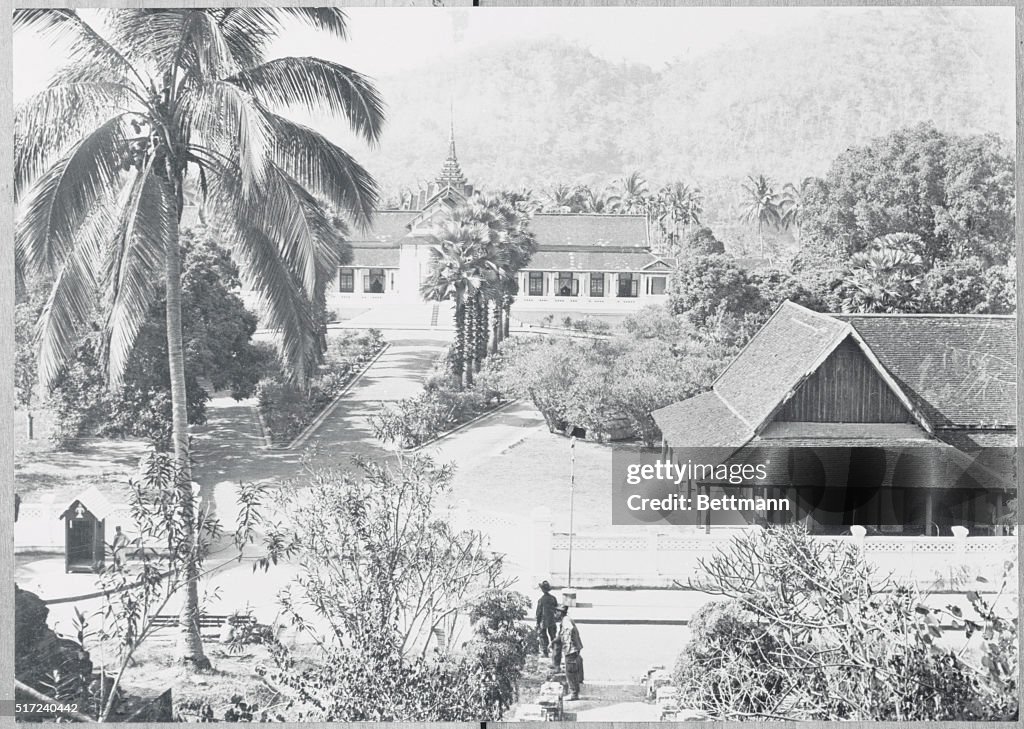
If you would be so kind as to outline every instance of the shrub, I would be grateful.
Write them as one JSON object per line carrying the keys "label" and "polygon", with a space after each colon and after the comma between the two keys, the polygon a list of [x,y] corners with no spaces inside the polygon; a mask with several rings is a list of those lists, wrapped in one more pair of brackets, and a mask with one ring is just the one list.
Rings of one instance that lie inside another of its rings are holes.
{"label": "shrub", "polygon": [[[975,615],[968,619],[956,605],[943,610],[927,605],[915,587],[880,575],[853,543],[817,540],[800,527],[774,527],[745,533],[699,563],[704,575],[695,586],[702,591],[731,599],[731,607],[710,608],[695,627],[694,640],[682,656],[676,673],[687,701],[717,719],[777,718],[824,721],[1012,720],[1017,717],[1017,619],[999,613],[975,592],[966,593]],[[983,638],[980,659],[939,641],[943,634],[940,618],[965,629],[967,637],[979,632]],[[1007,574],[1016,567],[1008,562]]]}
{"label": "shrub", "polygon": [[590,316],[585,317],[571,322],[571,327],[578,331],[599,334],[605,334],[610,332],[612,328],[611,324],[605,320]]}
{"label": "shrub", "polygon": [[369,418],[375,437],[382,441],[395,443],[401,448],[414,448],[436,438],[445,432],[482,414],[490,406],[491,398],[487,391],[475,388],[464,390],[454,390],[444,386],[443,382],[437,380],[432,386],[416,396],[402,400]]}
{"label": "shrub", "polygon": [[379,330],[372,329],[359,333],[349,332],[330,342],[326,360],[315,376],[311,378],[305,391],[286,381],[279,368],[272,376],[263,378],[255,388],[259,409],[274,443],[286,443],[298,436],[316,417],[319,413],[340,395],[359,369],[374,357],[384,345],[384,340]]}

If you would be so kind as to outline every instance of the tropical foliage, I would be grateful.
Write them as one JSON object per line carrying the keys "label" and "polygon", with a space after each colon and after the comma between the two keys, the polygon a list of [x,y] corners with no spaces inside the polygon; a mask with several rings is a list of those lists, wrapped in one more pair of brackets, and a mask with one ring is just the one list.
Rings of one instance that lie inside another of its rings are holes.
{"label": "tropical foliage", "polygon": [[[60,447],[71,447],[82,437],[145,437],[161,450],[170,449],[171,398],[166,335],[166,306],[163,292],[155,290],[145,320],[141,326],[119,387],[109,388],[102,355],[103,339],[99,322],[78,342],[73,359],[64,364],[46,394],[46,406],[54,412],[54,430],[49,436]],[[251,342],[256,328],[256,317],[245,308],[240,297],[238,271],[227,250],[216,244],[204,229],[183,232],[181,289],[183,338],[186,355],[186,391],[188,395],[188,423],[205,423],[205,407],[211,393],[206,389],[228,390],[236,400],[251,396],[260,377],[278,367],[278,357],[271,347]],[[27,358],[36,351],[30,338],[25,344]]]}
{"label": "tropical foliage", "polygon": [[420,292],[427,301],[453,301],[455,311],[455,344],[452,351],[452,375],[458,386],[470,386],[483,361],[509,333],[511,307],[518,292],[517,274],[529,261],[536,248],[536,240],[527,227],[532,203],[518,193],[504,193],[499,195],[476,195],[439,224],[433,234],[430,267]]}
{"label": "tropical foliage", "polygon": [[[174,455],[183,469],[189,470],[186,377],[182,318],[180,229],[188,183],[203,191],[205,215],[213,221],[261,298],[266,320],[278,331],[282,357],[290,376],[303,382],[320,358],[313,312],[339,262],[339,231],[317,199],[324,199],[358,225],[366,222],[376,204],[376,184],[351,156],[318,133],[278,113],[296,107],[346,118],[354,132],[371,143],[379,139],[384,107],[372,83],[349,67],[308,56],[265,60],[270,43],[287,22],[305,23],[344,40],[346,15],[331,8],[277,8],[172,9],[140,8],[107,11],[100,26],[92,27],[73,9],[16,10],[14,30],[30,29],[69,44],[71,63],[44,89],[18,106],[14,124],[14,194],[19,210],[15,246],[16,269],[24,274],[53,276],[53,286],[39,324],[39,381],[46,390],[75,353],[81,331],[99,310],[103,339],[99,353],[111,386],[120,385],[157,288],[164,287]],[[189,588],[182,607],[183,659],[192,666],[207,667],[197,626],[198,597],[196,571],[190,567]]]}
{"label": "tropical foliage", "polygon": [[[1017,618],[1014,610],[968,591],[969,612],[955,606],[941,607],[911,586],[892,581],[869,564],[860,548],[850,543],[814,539],[801,527],[774,527],[734,537],[728,545],[702,561],[695,588],[727,600],[705,606],[693,619],[691,640],[679,657],[675,676],[684,704],[720,720],[912,721],[929,720],[1016,720],[1018,712],[1017,673]],[[968,642],[964,648],[952,647],[942,640],[944,623],[966,631]],[[1015,572],[1011,563],[1003,584]]]}
{"label": "tropical foliage", "polygon": [[299,719],[329,721],[383,720],[460,721],[501,718],[502,706],[494,699],[495,679],[471,656],[450,651],[455,614],[463,605],[484,595],[488,589],[504,589],[500,559],[487,550],[481,533],[455,531],[436,511],[449,489],[453,470],[418,455],[387,465],[358,461],[359,475],[334,469],[312,469],[302,481],[302,488],[282,490],[282,509],[264,523],[266,556],[258,565],[268,569],[287,557],[301,572],[279,596],[289,624],[314,646],[313,655],[297,655],[283,644],[276,644],[266,678],[291,700]]}
{"label": "tropical foliage", "polygon": [[656,443],[660,434],[649,413],[663,406],[693,396],[709,386],[722,362],[698,346],[655,339],[619,337],[596,339],[572,339],[559,337],[526,339],[511,338],[488,363],[477,386],[507,397],[528,397],[541,413],[552,432],[571,432],[575,427],[586,430],[588,439],[604,440],[613,435],[611,426],[621,419],[627,426],[627,436],[639,437],[649,447]]}

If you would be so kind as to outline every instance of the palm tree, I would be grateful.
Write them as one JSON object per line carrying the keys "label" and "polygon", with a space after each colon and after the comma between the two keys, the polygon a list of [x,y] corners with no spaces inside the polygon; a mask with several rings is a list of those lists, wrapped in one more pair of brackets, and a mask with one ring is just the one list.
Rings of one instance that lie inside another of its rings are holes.
{"label": "palm tree", "polygon": [[544,193],[543,208],[546,212],[565,213],[579,212],[578,188],[565,184],[557,184]]}
{"label": "palm tree", "polygon": [[646,180],[639,171],[635,171],[616,182],[617,192],[613,198],[618,204],[622,212],[633,214],[645,213],[647,209],[647,201],[649,197],[649,193]]}
{"label": "palm tree", "polygon": [[581,212],[597,214],[615,214],[623,211],[623,207],[618,196],[607,190],[597,193],[589,186],[580,185],[577,189],[582,209]]}
{"label": "palm tree", "polygon": [[[99,290],[105,294],[105,360],[111,386],[117,386],[157,285],[165,286],[174,457],[185,484],[191,483],[181,312],[179,229],[187,186],[194,183],[202,191],[207,219],[231,245],[246,279],[259,292],[268,324],[277,330],[283,360],[294,380],[305,379],[320,356],[313,310],[339,263],[339,239],[318,197],[345,211],[358,226],[367,224],[377,201],[376,183],[352,157],[318,133],[274,112],[294,106],[346,116],[353,131],[375,144],[383,123],[383,104],[372,83],[349,68],[313,57],[265,58],[270,43],[288,21],[306,23],[344,39],[346,15],[334,8],[119,9],[107,12],[102,34],[71,9],[16,10],[15,30],[30,29],[68,42],[72,62],[47,88],[20,105],[15,114],[15,194],[20,213],[16,234],[16,262],[28,271],[52,275],[55,280],[39,323],[39,380],[45,388],[69,360]],[[182,660],[197,669],[208,666],[198,631],[198,576],[192,564],[180,619]],[[182,507],[187,525],[195,520],[188,502]]]}
{"label": "palm tree", "polygon": [[780,207],[771,181],[763,175],[755,176],[748,176],[748,184],[744,184],[743,188],[747,194],[746,206],[740,216],[740,220],[747,223],[756,221],[757,225],[760,255],[763,259],[765,254],[763,234],[763,227],[767,225],[778,227],[781,221]]}
{"label": "palm tree", "polygon": [[798,187],[789,182],[784,186],[780,198],[780,224],[783,229],[793,229],[797,246],[800,247],[801,237],[801,227],[803,220],[805,195],[813,178],[805,178]]}
{"label": "palm tree", "polygon": [[432,235],[430,267],[420,289],[423,299],[430,301],[452,300],[455,306],[455,345],[453,349],[453,374],[458,386],[472,385],[476,335],[473,307],[477,304],[477,295],[484,283],[484,275],[481,254],[486,249],[491,232],[483,223],[452,219],[439,224]]}
{"label": "palm tree", "polygon": [[[703,213],[703,197],[699,188],[690,186],[678,180],[661,188],[652,200],[651,208],[653,217],[658,223],[663,235],[678,244],[680,236],[679,227],[687,228],[691,225],[700,225],[700,217]],[[669,234],[669,225],[672,229]]]}

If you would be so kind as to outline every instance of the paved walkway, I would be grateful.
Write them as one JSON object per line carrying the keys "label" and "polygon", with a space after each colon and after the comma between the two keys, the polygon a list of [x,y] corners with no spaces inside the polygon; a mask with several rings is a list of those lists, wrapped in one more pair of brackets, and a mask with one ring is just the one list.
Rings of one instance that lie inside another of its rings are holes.
{"label": "paved walkway", "polygon": [[303,460],[319,466],[334,465],[348,467],[353,456],[382,458],[390,453],[373,436],[367,416],[379,411],[382,405],[414,395],[420,390],[423,378],[446,345],[450,336],[449,332],[409,331],[394,330],[384,333],[391,346],[361,377],[300,450],[288,451],[266,449],[253,409],[255,399],[237,402],[229,397],[216,398],[208,404],[208,424],[194,430],[193,452],[197,463],[193,476],[223,520],[235,514],[234,495],[239,483],[287,479],[297,477]]}

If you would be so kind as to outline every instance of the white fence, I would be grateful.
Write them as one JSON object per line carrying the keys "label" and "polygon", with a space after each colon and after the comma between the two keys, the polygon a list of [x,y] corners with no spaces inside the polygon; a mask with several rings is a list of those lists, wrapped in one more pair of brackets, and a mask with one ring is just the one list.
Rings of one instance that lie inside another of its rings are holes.
{"label": "white fence", "polygon": [[[572,583],[574,587],[619,586],[664,587],[686,583],[699,577],[701,561],[727,545],[742,528],[718,528],[707,534],[694,527],[661,528],[637,527],[619,534],[575,534],[572,540]],[[946,537],[856,536],[817,538],[856,543],[862,547],[868,560],[876,565],[882,574],[890,574],[896,579],[914,582],[923,589],[945,590],[975,583],[979,576],[995,587],[1000,585],[1008,562],[1016,569],[1018,544],[1017,537],[970,537],[965,529],[957,528],[958,535]],[[553,532],[547,509],[537,509],[531,529],[535,550],[534,574],[558,584],[567,584],[569,563],[569,534]],[[1015,572],[1010,579],[1012,586],[1017,585]]]}

